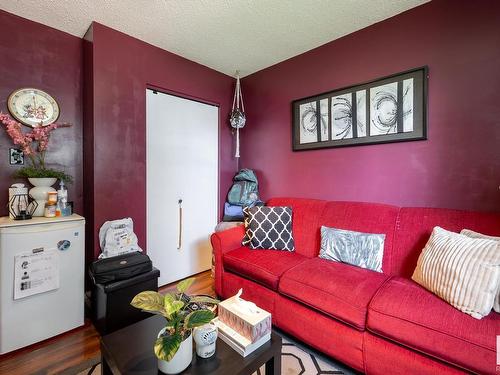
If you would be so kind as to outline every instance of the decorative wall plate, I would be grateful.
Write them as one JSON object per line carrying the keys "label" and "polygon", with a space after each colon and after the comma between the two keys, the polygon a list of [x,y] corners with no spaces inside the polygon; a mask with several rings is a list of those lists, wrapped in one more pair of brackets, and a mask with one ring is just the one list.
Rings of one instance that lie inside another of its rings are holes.
{"label": "decorative wall plate", "polygon": [[23,124],[32,127],[40,125],[45,126],[52,124],[58,119],[60,113],[59,106],[55,99],[47,93],[41,90],[33,88],[23,88],[15,90],[11,93],[8,99],[8,107],[9,111],[14,118]]}

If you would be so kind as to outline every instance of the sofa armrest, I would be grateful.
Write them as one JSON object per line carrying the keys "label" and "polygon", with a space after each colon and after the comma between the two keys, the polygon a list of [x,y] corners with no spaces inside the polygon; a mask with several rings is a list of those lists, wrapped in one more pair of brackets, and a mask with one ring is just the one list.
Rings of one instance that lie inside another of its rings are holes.
{"label": "sofa armrest", "polygon": [[241,243],[245,233],[244,226],[242,225],[236,227],[225,230],[220,232],[216,232],[211,235],[211,242],[215,253],[220,253],[221,255],[227,252],[238,248],[242,246]]}
{"label": "sofa armrest", "polygon": [[222,296],[222,287],[223,265],[222,260],[223,254],[242,246],[241,243],[245,233],[244,226],[239,226],[220,232],[216,232],[211,235],[211,242],[213,249],[215,268],[215,290],[218,296]]}

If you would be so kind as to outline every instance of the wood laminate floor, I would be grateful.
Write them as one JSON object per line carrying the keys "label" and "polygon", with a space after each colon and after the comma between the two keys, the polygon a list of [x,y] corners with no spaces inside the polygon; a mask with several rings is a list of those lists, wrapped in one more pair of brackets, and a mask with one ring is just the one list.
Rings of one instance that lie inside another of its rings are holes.
{"label": "wood laminate floor", "polygon": [[[34,345],[0,356],[0,374],[2,375],[57,374],[69,375],[76,374],[100,361],[99,334],[87,318],[84,326]],[[194,276],[196,280],[188,292],[191,294],[204,294],[215,295],[213,279],[209,270]],[[175,289],[175,283],[159,289],[164,292]],[[22,326],[18,332],[22,335]]]}

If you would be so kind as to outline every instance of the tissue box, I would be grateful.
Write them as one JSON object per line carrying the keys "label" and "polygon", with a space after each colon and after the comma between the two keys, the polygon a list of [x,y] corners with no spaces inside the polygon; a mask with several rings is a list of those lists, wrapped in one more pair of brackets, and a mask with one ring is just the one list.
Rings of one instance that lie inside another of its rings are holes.
{"label": "tissue box", "polygon": [[219,303],[218,308],[218,316],[221,321],[252,342],[254,342],[271,332],[272,322],[270,313],[256,306],[251,309],[242,308],[237,296],[234,296]]}

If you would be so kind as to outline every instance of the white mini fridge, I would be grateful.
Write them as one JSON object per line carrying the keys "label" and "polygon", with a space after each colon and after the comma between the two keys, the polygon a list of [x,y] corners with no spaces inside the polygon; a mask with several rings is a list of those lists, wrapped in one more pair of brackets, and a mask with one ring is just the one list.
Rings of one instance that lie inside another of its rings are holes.
{"label": "white mini fridge", "polygon": [[0,218],[0,355],[38,342],[84,325],[84,272],[85,264],[84,247],[85,221],[83,217],[75,214],[68,217],[48,218],[38,217],[25,221],[13,221],[8,218]]}

